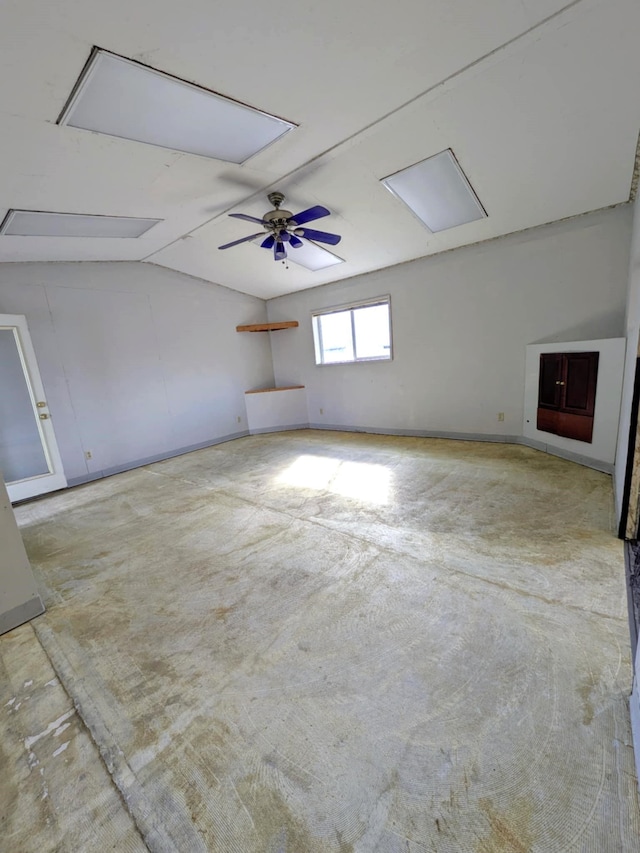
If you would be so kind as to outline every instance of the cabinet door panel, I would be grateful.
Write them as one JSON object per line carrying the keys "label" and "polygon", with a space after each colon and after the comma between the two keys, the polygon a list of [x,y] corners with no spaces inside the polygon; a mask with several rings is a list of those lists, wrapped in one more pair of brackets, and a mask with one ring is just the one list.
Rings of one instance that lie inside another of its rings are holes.
{"label": "cabinet door panel", "polygon": [[558,411],[547,408],[539,407],[537,411],[537,421],[536,425],[538,430],[555,434],[558,434]]}
{"label": "cabinet door panel", "polygon": [[557,416],[556,433],[561,436],[572,439],[588,443],[592,443],[593,427],[593,417],[588,416],[571,414],[564,412],[558,412]]}
{"label": "cabinet door panel", "polygon": [[558,384],[560,380],[562,367],[562,354],[551,353],[540,355],[539,392],[538,406],[557,409],[560,404],[562,387]]}
{"label": "cabinet door panel", "polygon": [[561,386],[564,392],[564,400],[560,410],[570,413],[590,416],[594,415],[595,393],[599,353],[595,352],[588,353],[565,353],[565,385]]}

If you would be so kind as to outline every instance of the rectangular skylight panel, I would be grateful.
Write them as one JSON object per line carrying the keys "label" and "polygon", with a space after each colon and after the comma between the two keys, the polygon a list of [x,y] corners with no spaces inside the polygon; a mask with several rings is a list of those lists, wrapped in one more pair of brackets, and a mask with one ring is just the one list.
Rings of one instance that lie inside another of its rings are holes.
{"label": "rectangular skylight panel", "polygon": [[315,244],[305,240],[303,246],[298,248],[294,248],[287,246],[288,261],[289,260],[311,271],[318,271],[344,262],[344,260]]}
{"label": "rectangular skylight panel", "polygon": [[438,232],[480,219],[485,218],[487,214],[457,161],[451,149],[446,150],[386,178],[381,181],[390,191],[406,204],[417,217],[433,232]]}
{"label": "rectangular skylight panel", "polygon": [[197,86],[102,50],[96,50],[84,70],[68,103],[57,123],[175,150],[240,164],[276,140],[296,125],[222,97]]}
{"label": "rectangular skylight panel", "polygon": [[11,236],[56,237],[136,238],[147,232],[151,227],[161,220],[141,218],[61,213],[17,210],[10,210],[0,227],[0,234]]}

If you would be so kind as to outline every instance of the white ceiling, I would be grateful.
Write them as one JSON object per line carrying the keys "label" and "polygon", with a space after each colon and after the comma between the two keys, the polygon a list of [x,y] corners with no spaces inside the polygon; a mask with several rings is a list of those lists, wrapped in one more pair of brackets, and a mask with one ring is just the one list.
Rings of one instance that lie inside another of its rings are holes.
{"label": "white ceiling", "polygon": [[[428,0],[315,0],[215,3],[210,0],[6,0],[0,7],[0,219],[11,208],[160,218],[164,220],[138,239],[0,237],[0,261],[145,260],[266,298],[310,287],[628,200],[640,120],[640,3],[636,0]],[[298,127],[242,167],[58,125],[56,120],[94,45],[145,63],[296,123]],[[489,215],[486,219],[432,235],[378,180],[446,148],[452,148]],[[290,211],[322,203],[333,212],[316,227],[343,235],[335,251],[346,263],[316,273],[274,262],[270,254],[249,243],[221,252],[216,246],[252,233],[253,225],[226,217],[232,211],[261,216],[268,209],[267,188],[284,191]]]}

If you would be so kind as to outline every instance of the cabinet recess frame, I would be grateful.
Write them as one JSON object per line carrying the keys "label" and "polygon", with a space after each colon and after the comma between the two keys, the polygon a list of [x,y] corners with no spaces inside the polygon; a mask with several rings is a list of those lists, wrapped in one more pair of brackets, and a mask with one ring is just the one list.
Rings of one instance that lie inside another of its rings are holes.
{"label": "cabinet recess frame", "polygon": [[599,351],[572,351],[540,354],[539,365],[538,403],[537,414],[537,430],[588,443],[592,443],[599,356]]}

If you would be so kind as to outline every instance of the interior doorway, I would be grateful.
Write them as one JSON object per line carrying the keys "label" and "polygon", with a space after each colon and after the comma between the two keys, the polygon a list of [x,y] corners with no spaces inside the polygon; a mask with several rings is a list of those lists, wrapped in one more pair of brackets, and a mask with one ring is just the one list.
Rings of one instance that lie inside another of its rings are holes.
{"label": "interior doorway", "polygon": [[13,502],[62,488],[67,485],[52,423],[25,316],[0,314],[0,468],[7,486],[9,498]]}

